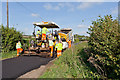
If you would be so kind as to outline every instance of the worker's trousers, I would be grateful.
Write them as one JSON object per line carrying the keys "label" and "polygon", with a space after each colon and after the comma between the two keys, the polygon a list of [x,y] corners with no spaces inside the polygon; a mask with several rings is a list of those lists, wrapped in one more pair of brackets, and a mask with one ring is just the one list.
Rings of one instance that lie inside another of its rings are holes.
{"label": "worker's trousers", "polygon": [[57,50],[57,59],[60,55],[61,57],[62,50]]}
{"label": "worker's trousers", "polygon": [[18,57],[23,50],[22,48],[18,48],[17,51],[17,55]]}
{"label": "worker's trousers", "polygon": [[51,51],[50,57],[51,56],[52,58],[53,54],[53,46],[49,46],[49,47]]}
{"label": "worker's trousers", "polygon": [[42,34],[42,40],[46,40],[46,34]]}
{"label": "worker's trousers", "polygon": [[70,49],[71,45],[71,41],[68,41],[69,47]]}

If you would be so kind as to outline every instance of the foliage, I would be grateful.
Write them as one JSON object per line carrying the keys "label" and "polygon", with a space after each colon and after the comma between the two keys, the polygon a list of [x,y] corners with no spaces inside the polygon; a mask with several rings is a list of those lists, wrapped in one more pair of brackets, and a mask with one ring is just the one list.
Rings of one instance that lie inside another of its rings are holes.
{"label": "foliage", "polygon": [[109,15],[105,16],[103,17],[105,18],[103,18],[99,16],[99,19],[98,19],[92,23],[94,25],[89,27],[91,28],[87,29],[90,31],[88,32],[90,35],[89,40],[89,44],[91,47],[92,53],[94,57],[98,60],[100,61],[98,62],[106,68],[104,69],[107,74],[107,77],[110,78],[118,78],[120,75],[120,33],[118,31],[118,21],[117,19],[113,20],[111,15],[107,16]]}
{"label": "foliage", "polygon": [[28,49],[29,45],[30,47],[29,43],[30,39],[28,38],[23,38],[23,43],[24,43],[23,47],[25,50]]}
{"label": "foliage", "polygon": [[8,28],[3,26],[3,25],[1,26],[2,34],[2,52],[8,52],[14,50],[16,50],[16,44],[18,41],[22,41],[20,42],[23,43],[22,36],[22,32],[21,34],[18,30],[17,32],[16,29],[12,27],[13,28]]}
{"label": "foliage", "polygon": [[79,43],[80,41],[77,37],[74,42],[75,43]]}

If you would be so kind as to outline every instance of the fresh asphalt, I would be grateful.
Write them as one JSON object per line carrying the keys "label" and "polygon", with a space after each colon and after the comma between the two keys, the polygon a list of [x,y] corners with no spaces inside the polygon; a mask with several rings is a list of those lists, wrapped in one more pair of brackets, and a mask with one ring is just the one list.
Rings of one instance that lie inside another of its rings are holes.
{"label": "fresh asphalt", "polygon": [[10,79],[15,79],[24,74],[27,72],[32,71],[30,70],[36,69],[40,67],[42,65],[48,64],[49,61],[53,60],[53,58],[44,58],[37,56],[21,56],[19,57],[12,58],[10,59],[2,60],[2,79],[4,80],[8,79],[12,78]]}

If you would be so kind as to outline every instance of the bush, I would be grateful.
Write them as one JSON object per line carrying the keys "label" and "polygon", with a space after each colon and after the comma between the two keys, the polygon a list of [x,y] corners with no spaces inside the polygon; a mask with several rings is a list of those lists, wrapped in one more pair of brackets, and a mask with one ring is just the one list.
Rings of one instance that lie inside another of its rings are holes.
{"label": "bush", "polygon": [[93,26],[90,26],[89,30],[88,28],[89,32],[88,32],[90,35],[89,42],[89,46],[90,44],[92,51],[93,49],[92,53],[94,54],[94,57],[98,59],[102,65],[104,65],[106,69],[106,71],[108,75],[108,77],[113,78],[118,78],[120,75],[120,33],[118,31],[118,21],[117,19],[113,20],[111,15],[107,16],[109,15],[105,16],[103,17],[105,18],[103,18],[99,16],[99,17],[100,18],[95,21],[92,22]]}
{"label": "bush", "polygon": [[16,29],[12,27],[13,28],[8,28],[3,26],[3,25],[1,26],[2,34],[2,52],[8,52],[14,50],[16,50],[16,44],[18,41],[22,41],[20,42],[23,43],[22,36],[22,32],[21,34],[18,30],[17,32]]}

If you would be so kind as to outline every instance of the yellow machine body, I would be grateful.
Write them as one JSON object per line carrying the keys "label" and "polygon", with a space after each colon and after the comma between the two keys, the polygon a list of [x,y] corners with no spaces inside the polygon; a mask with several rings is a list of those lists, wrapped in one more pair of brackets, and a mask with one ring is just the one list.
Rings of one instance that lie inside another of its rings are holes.
{"label": "yellow machine body", "polygon": [[66,41],[66,43],[69,39],[69,35],[68,37],[69,34],[61,33],[62,32],[58,33],[61,39],[62,38],[63,40],[63,37]]}

